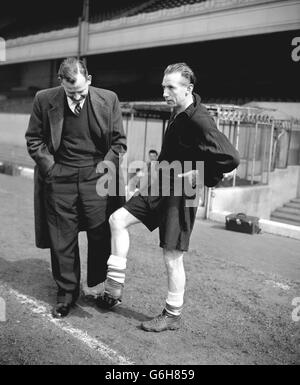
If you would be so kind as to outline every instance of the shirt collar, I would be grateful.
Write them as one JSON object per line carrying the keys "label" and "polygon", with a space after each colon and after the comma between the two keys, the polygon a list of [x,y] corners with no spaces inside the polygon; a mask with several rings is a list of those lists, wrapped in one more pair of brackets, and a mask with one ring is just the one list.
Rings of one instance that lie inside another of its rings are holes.
{"label": "shirt collar", "polygon": [[[72,99],[67,96],[67,100],[68,104],[72,111],[74,109],[77,104],[79,103],[72,100]],[[80,103],[80,107],[82,108],[86,99],[86,98],[84,99],[83,100],[79,102]]]}

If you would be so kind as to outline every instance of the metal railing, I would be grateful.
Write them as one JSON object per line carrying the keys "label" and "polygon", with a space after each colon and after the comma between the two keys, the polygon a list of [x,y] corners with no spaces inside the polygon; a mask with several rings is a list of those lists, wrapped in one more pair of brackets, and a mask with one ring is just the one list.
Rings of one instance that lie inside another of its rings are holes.
{"label": "metal railing", "polygon": [[[290,164],[298,164],[299,160],[292,159],[290,151],[292,140],[292,136],[300,127],[299,122],[288,120],[274,120],[268,111],[252,107],[243,107],[232,105],[220,105],[214,104],[205,106],[215,119],[218,129],[228,137],[231,142],[239,151],[241,162],[239,166],[233,173],[226,175],[220,185],[225,187],[264,184],[269,184],[270,172],[277,168],[286,167]],[[128,139],[128,160],[140,160],[147,161],[146,157],[149,149],[153,148],[159,151],[170,111],[169,107],[164,102],[131,102],[122,104],[125,127]],[[295,154],[298,148],[294,149]]]}

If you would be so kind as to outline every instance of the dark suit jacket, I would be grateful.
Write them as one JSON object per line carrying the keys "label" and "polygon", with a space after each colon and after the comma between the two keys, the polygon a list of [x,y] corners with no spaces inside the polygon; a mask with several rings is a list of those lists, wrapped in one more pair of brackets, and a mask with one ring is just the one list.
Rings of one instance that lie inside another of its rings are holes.
{"label": "dark suit jacket", "polygon": [[185,111],[179,114],[173,119],[171,118],[163,140],[162,148],[159,157],[159,161],[167,160],[169,162],[173,162],[174,160],[195,162],[200,161],[204,161],[204,184],[209,187],[215,186],[223,177],[223,173],[227,173],[238,167],[240,160],[238,151],[233,146],[225,135],[219,131],[213,118],[205,107],[201,102],[200,96],[194,93],[194,103],[189,106]]}
{"label": "dark suit jacket", "polygon": [[[27,143],[28,152],[36,163],[34,181],[35,234],[37,247],[42,248],[50,248],[48,232],[45,216],[43,189],[43,180],[48,171],[54,165],[54,154],[59,149],[62,132],[64,116],[64,103],[65,93],[63,87],[59,86],[54,88],[39,91],[36,95],[33,106],[33,109],[25,136]],[[116,94],[108,90],[101,89],[90,86],[89,90],[91,103],[99,128],[94,134],[100,138],[102,143],[105,142],[106,154],[104,160],[110,161],[114,163],[118,169],[120,155],[126,151],[126,139],[123,127],[121,110],[118,99]],[[120,206],[124,201],[120,200]]]}

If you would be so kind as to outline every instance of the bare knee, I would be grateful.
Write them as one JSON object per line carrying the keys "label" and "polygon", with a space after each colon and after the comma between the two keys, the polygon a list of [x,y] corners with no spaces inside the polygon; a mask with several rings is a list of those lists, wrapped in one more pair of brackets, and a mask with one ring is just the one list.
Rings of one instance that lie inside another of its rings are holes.
{"label": "bare knee", "polygon": [[139,220],[126,209],[122,207],[116,211],[110,216],[109,221],[110,226],[112,231],[116,231],[121,230],[119,231],[126,229],[130,226],[140,222]]}
{"label": "bare knee", "polygon": [[183,262],[183,252],[176,250],[168,250],[164,249],[164,260],[167,268],[171,270],[175,269],[182,268]]}
{"label": "bare knee", "polygon": [[120,231],[126,229],[130,223],[127,222],[129,222],[127,217],[129,213],[123,208],[121,208],[117,210],[109,217],[109,222],[111,230],[112,231]]}
{"label": "bare knee", "polygon": [[109,218],[109,222],[111,230],[116,230],[121,228],[122,226],[122,221],[121,217],[118,212],[120,210],[116,210]]}

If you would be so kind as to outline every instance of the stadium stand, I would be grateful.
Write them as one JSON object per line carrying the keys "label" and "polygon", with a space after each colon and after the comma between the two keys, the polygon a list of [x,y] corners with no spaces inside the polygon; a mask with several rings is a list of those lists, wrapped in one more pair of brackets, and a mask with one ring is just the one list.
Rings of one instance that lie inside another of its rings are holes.
{"label": "stadium stand", "polygon": [[89,21],[92,23],[96,23],[108,20],[112,20],[118,18],[130,16],[141,12],[145,6],[147,6],[154,1],[149,1],[143,2],[136,0],[125,0],[121,2],[113,2],[110,4],[103,4],[103,2],[90,1],[90,16]]}
{"label": "stadium stand", "polygon": [[28,21],[27,20],[23,22],[13,23],[6,27],[1,30],[1,35],[6,39],[12,39],[20,37],[53,31],[76,26],[78,22],[76,18],[71,19],[67,20],[68,19],[62,19],[60,23],[57,18],[54,20],[48,20],[45,22],[39,22],[32,24],[28,25]]}
{"label": "stadium stand", "polygon": [[55,0],[50,1],[52,2],[43,2],[34,0],[30,0],[21,2],[16,0],[12,0],[4,5],[0,17],[0,36],[6,40],[57,30],[76,26],[78,23],[78,19],[82,12],[82,0],[72,0],[72,6],[66,10],[65,7],[66,2]]}
{"label": "stadium stand", "polygon": [[151,4],[145,4],[144,8],[143,8],[142,12],[154,12],[162,9],[166,9],[178,7],[183,6],[189,4],[193,4],[203,2],[206,0],[154,0],[156,1],[148,2]]}
{"label": "stadium stand", "polygon": [[[184,15],[191,5],[196,4],[195,9],[199,9],[216,6],[227,1],[189,0],[90,0],[89,20],[91,24],[92,53],[88,52],[86,57],[90,71],[93,75],[93,85],[113,89],[123,101],[161,100],[160,77],[164,67],[169,61],[186,60],[195,70],[198,80],[199,91],[205,103],[214,103],[242,105],[254,101],[264,101],[299,102],[299,94],[296,82],[296,64],[290,59],[292,38],[296,32],[290,31],[199,41],[176,44],[176,40],[161,46],[148,46],[146,32],[144,38],[147,44],[137,48],[124,49],[117,46],[114,51],[106,53],[97,46],[103,32],[106,40],[107,36],[106,25],[100,26],[99,32],[96,24],[111,20],[117,20],[113,28],[127,24],[129,17],[143,14],[143,18],[135,17],[138,24],[147,18],[147,13],[162,11],[163,21],[165,16],[164,10],[174,9],[176,21],[180,6]],[[83,0],[53,0],[49,2],[30,0],[23,2],[11,0],[5,4],[9,7],[9,12],[2,10],[0,17],[0,37],[8,39],[64,29],[76,26],[83,9]],[[28,113],[31,109],[32,99],[37,90],[57,85],[56,75],[61,56],[54,56],[47,60],[42,57],[36,61],[23,57],[22,45],[25,41],[21,40],[8,43],[16,51],[20,47],[21,56],[14,63],[3,66],[0,70],[0,112]],[[32,36],[33,43],[45,39],[47,45],[47,36]],[[66,31],[62,31],[48,38],[53,42]],[[70,36],[76,37],[76,29]],[[64,8],[71,3],[70,10]],[[166,12],[172,18],[173,12]],[[34,47],[28,51],[39,50]],[[124,44],[120,37],[120,45]],[[244,2],[235,0],[239,4]]]}
{"label": "stadium stand", "polygon": [[179,7],[184,5],[198,3],[206,1],[207,0],[158,0],[142,1],[144,2],[133,0],[123,1],[121,6],[118,4],[104,5],[100,2],[91,2],[91,11],[90,22],[95,23],[107,20],[117,19],[116,18],[132,16],[143,13],[148,13],[157,11],[162,9],[166,9]]}
{"label": "stadium stand", "polygon": [[[72,1],[72,7],[65,12],[61,13],[56,10],[61,8],[58,2],[51,2],[51,6],[44,3],[37,5],[36,12],[39,16],[38,18],[33,14],[28,12],[24,5],[19,6],[14,10],[10,12],[9,17],[0,18],[0,35],[5,39],[11,39],[57,30],[74,27],[78,24],[78,19],[81,15],[82,11],[82,1]],[[199,3],[207,0],[152,0],[146,1],[132,0],[112,1],[108,3],[102,1],[90,0],[89,23],[97,23],[110,20],[137,15],[137,14],[154,12],[159,10],[180,7],[185,5]]]}

